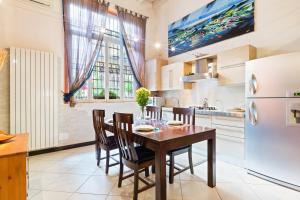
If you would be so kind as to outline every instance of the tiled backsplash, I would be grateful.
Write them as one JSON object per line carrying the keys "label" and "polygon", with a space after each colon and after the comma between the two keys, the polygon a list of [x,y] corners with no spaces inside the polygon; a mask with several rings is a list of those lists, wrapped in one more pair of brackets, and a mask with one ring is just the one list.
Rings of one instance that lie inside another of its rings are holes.
{"label": "tiled backsplash", "polygon": [[184,107],[194,105],[203,105],[203,98],[208,98],[208,102],[210,106],[215,106],[221,109],[229,109],[235,107],[244,107],[245,97],[244,95],[245,93],[244,85],[219,86],[217,81],[213,80],[204,80],[193,84],[193,90],[189,90],[167,91],[161,93],[166,98],[175,98],[179,99],[179,104]]}

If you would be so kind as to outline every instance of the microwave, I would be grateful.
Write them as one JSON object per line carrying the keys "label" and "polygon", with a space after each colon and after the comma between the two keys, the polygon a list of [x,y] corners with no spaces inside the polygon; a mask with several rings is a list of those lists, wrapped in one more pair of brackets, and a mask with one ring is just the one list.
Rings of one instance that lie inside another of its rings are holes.
{"label": "microwave", "polygon": [[157,106],[161,107],[165,106],[165,99],[162,97],[149,97],[149,100],[147,105],[150,106]]}

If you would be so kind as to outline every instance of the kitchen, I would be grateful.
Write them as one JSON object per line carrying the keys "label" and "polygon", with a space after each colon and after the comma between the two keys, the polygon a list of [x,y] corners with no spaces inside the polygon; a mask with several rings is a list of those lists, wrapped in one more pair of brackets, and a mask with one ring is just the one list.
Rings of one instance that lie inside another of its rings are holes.
{"label": "kitchen", "polygon": [[[137,199],[192,199],[196,198],[220,200],[247,199],[267,200],[272,199],[300,199],[299,160],[296,155],[300,141],[299,132],[300,115],[299,94],[300,55],[299,0],[282,1],[244,0],[187,1],[177,0],[111,0],[107,11],[110,22],[98,32],[106,35],[91,76],[74,95],[65,90],[72,81],[68,82],[65,44],[67,21],[63,12],[76,12],[81,9],[64,11],[63,3],[72,0],[37,0],[40,4],[30,0],[0,0],[0,23],[4,28],[0,33],[0,46],[7,55],[2,64],[0,49],[0,112],[0,135],[6,132],[15,137],[14,133],[29,132],[28,145],[18,149],[23,152],[17,153],[22,161],[22,174],[26,174],[20,194],[27,193],[27,199],[39,200],[56,199],[134,199],[135,180],[130,178],[120,187],[120,168],[118,156],[105,161],[108,151],[96,149],[96,160],[95,151],[94,109],[105,110],[106,132],[114,132],[112,125],[108,126],[115,112],[132,113],[135,121],[145,117],[135,95],[139,71],[134,65],[128,46],[120,38],[126,39],[120,25],[122,8],[135,16],[147,21],[145,36],[133,37],[132,41],[139,44],[140,52],[145,51],[145,61],[143,86],[152,93],[147,105],[162,107],[162,120],[163,126],[174,121],[173,108],[195,108],[195,126],[208,130],[215,130],[215,164],[211,146],[205,141],[193,143],[192,148],[193,169],[188,167],[190,157],[185,154],[176,157],[161,168],[151,166],[156,174],[150,174],[150,179],[155,180],[160,176],[156,186],[139,194]],[[165,181],[172,176],[170,162],[175,162],[175,169],[183,167],[187,170],[174,177],[173,181]],[[232,7],[217,12],[227,12],[223,15],[213,15],[213,10],[228,4]],[[0,199],[17,199],[0,190]],[[0,143],[0,159],[5,159],[4,144]],[[0,172],[9,175],[7,179],[0,179],[0,189],[3,181],[11,180],[6,167]],[[114,148],[111,156],[119,152]],[[166,176],[159,175],[165,169]],[[129,171],[124,166],[124,175]],[[82,0],[73,0],[79,2],[86,2]],[[236,25],[235,30],[229,29]],[[242,4],[242,11],[238,10]]]}

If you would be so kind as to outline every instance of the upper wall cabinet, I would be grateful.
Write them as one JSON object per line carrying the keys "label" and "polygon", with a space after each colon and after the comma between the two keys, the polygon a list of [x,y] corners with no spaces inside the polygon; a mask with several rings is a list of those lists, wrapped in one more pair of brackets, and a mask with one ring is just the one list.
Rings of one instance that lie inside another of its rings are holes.
{"label": "upper wall cabinet", "polygon": [[147,88],[151,91],[157,91],[161,90],[161,67],[165,65],[167,65],[168,62],[166,60],[156,59],[152,59],[147,61],[146,60],[145,73],[145,80],[146,88]]}
{"label": "upper wall cabinet", "polygon": [[191,73],[192,71],[192,65],[187,63],[182,62],[179,62],[171,64],[161,67],[161,90],[175,90],[188,89],[192,89],[192,83],[187,83],[183,82],[181,78],[186,74]]}
{"label": "upper wall cabinet", "polygon": [[256,48],[250,45],[245,45],[247,46],[244,46],[218,53],[217,58],[217,62],[219,78],[219,84],[222,85],[237,85],[244,84],[245,82],[245,62],[256,58]]}

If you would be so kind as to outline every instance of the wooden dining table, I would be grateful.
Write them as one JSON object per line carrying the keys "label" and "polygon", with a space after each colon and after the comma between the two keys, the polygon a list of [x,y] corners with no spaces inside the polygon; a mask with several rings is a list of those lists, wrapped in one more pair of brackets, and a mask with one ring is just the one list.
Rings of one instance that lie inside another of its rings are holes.
{"label": "wooden dining table", "polygon": [[[155,125],[159,128],[152,132],[143,132],[133,131],[134,137],[135,142],[148,148],[155,152],[155,164],[156,200],[167,200],[166,177],[166,156],[168,151],[203,141],[207,141],[207,185],[210,187],[216,187],[216,130],[211,128],[204,127],[191,125],[176,126],[160,125]],[[107,130],[113,133],[114,132],[114,128],[112,123],[105,123],[106,130]]]}

